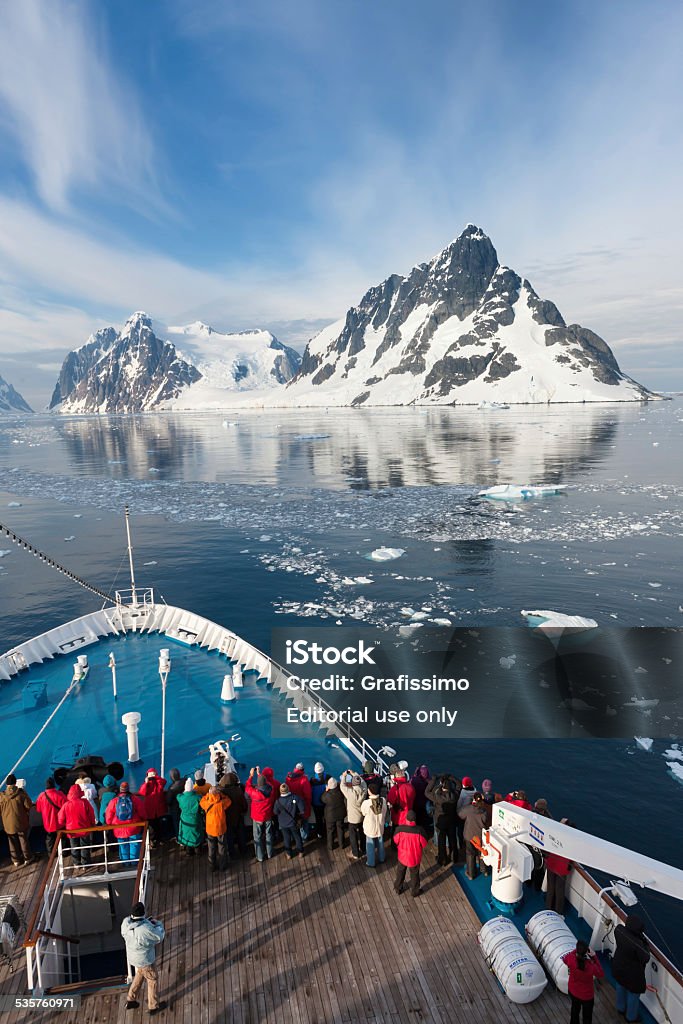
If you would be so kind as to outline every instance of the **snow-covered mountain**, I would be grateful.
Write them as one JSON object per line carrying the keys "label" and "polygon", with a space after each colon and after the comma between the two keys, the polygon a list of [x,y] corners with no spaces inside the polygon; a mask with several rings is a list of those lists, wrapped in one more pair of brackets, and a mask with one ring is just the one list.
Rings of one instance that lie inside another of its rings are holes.
{"label": "snow-covered mountain", "polygon": [[499,263],[495,248],[482,230],[471,225],[430,262],[415,266],[406,277],[394,275],[365,294],[359,305],[349,310],[345,318],[327,327],[308,343],[298,372],[278,398],[278,404],[304,406],[350,405],[475,404],[485,401],[528,403],[641,400],[658,397],[622,373],[609,346],[593,332],[576,324],[567,325],[553,302],[540,299],[528,281]]}
{"label": "snow-covered mountain", "polygon": [[33,411],[21,394],[14,389],[13,386],[6,381],[0,375],[0,413],[15,412],[31,412]]}
{"label": "snow-covered mountain", "polygon": [[114,413],[147,411],[170,407],[205,408],[213,404],[225,404],[224,393],[281,385],[291,378],[300,363],[300,355],[282,344],[268,331],[250,331],[231,335],[222,334],[199,322],[185,327],[158,327],[144,311],[131,316],[120,333],[113,327],[104,328],[91,336],[87,343],[66,356],[49,408],[60,413]]}
{"label": "snow-covered mountain", "polygon": [[231,393],[277,388],[289,381],[298,370],[301,360],[299,353],[283,344],[268,330],[252,330],[228,334],[220,333],[199,321],[184,327],[168,327],[165,334],[178,345],[200,372],[202,378],[185,390],[173,404],[174,408],[207,408],[224,406]]}

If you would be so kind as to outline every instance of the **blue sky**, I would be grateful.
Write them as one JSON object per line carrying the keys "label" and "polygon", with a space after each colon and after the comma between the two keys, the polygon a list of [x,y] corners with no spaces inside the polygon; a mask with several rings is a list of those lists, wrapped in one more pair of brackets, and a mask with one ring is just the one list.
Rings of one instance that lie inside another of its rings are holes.
{"label": "blue sky", "polygon": [[164,323],[202,319],[223,330],[265,326],[300,348],[320,325],[339,316],[371,285],[434,255],[470,221],[486,229],[504,262],[530,278],[539,293],[556,301],[567,320],[581,322],[607,338],[625,370],[653,387],[683,388],[680,183],[683,8],[678,3],[545,3],[484,0],[480,3],[307,0],[239,2],[26,0],[6,6],[0,44],[0,372],[38,406],[45,405],[65,351],[82,343],[93,330],[142,308]]}

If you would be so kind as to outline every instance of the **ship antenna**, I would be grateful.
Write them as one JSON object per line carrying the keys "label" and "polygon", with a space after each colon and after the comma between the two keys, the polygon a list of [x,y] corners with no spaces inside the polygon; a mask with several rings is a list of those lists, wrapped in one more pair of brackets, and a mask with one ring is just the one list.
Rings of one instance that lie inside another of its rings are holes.
{"label": "ship antenna", "polygon": [[137,606],[137,598],[134,571],[133,552],[131,540],[128,504],[125,507],[125,518],[127,539],[129,563],[130,567],[131,589],[131,602],[133,606]]}

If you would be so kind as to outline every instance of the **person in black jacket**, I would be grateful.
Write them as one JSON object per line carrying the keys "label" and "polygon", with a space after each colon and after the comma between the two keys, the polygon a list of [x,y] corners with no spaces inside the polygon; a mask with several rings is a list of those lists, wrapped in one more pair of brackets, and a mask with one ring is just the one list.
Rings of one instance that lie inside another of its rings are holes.
{"label": "person in black jacket", "polygon": [[[288,785],[284,783],[280,785],[280,797],[274,802],[273,813],[277,818],[279,827],[283,837],[283,841],[286,855],[291,861],[296,855],[303,856],[303,843],[301,835],[300,824],[304,814],[304,801],[300,796],[291,792]],[[292,849],[296,846],[296,852]]]}
{"label": "person in black jacket", "polygon": [[616,985],[616,1007],[618,1012],[625,1016],[626,1021],[632,1022],[639,1020],[640,995],[646,991],[646,982],[645,969],[650,959],[649,947],[644,934],[644,924],[641,918],[634,914],[630,914],[623,925],[619,924],[615,930],[616,949],[612,961],[612,972]]}
{"label": "person in black jacket", "polygon": [[228,796],[231,802],[226,812],[228,854],[230,859],[234,858],[236,846],[241,855],[245,854],[247,849],[244,821],[244,816],[248,809],[248,805],[243,787],[236,773],[231,771],[222,776],[219,782],[218,787],[221,792]]}
{"label": "person in black jacket", "polygon": [[435,832],[437,838],[438,858],[438,863],[444,867],[451,861],[455,862],[457,858],[457,804],[461,786],[458,780],[449,774],[443,774],[432,779],[428,784],[425,790],[425,798],[432,803],[434,808],[433,812]]}
{"label": "person in black jacket", "polygon": [[333,852],[334,846],[335,830],[340,850],[344,848],[344,822],[346,814],[346,802],[335,778],[331,777],[328,781],[326,790],[322,795],[321,799],[324,806],[324,812],[327,837],[327,845],[328,851]]}

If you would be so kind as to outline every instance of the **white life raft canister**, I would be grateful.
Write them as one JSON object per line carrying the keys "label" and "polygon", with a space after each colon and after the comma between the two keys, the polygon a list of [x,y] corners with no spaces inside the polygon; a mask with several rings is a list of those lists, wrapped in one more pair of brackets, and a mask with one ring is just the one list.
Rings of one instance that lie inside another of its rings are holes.
{"label": "white life raft canister", "polygon": [[514,924],[507,917],[499,916],[485,923],[478,935],[478,942],[488,965],[495,975],[505,993],[512,1002],[519,1004],[529,1003],[538,997],[547,985],[547,978],[541,965]]}
{"label": "white life raft canister", "polygon": [[545,967],[558,990],[567,995],[569,974],[567,967],[562,961],[562,957],[576,948],[576,938],[560,915],[553,911],[543,910],[532,916],[526,927],[526,932],[529,943]]}

